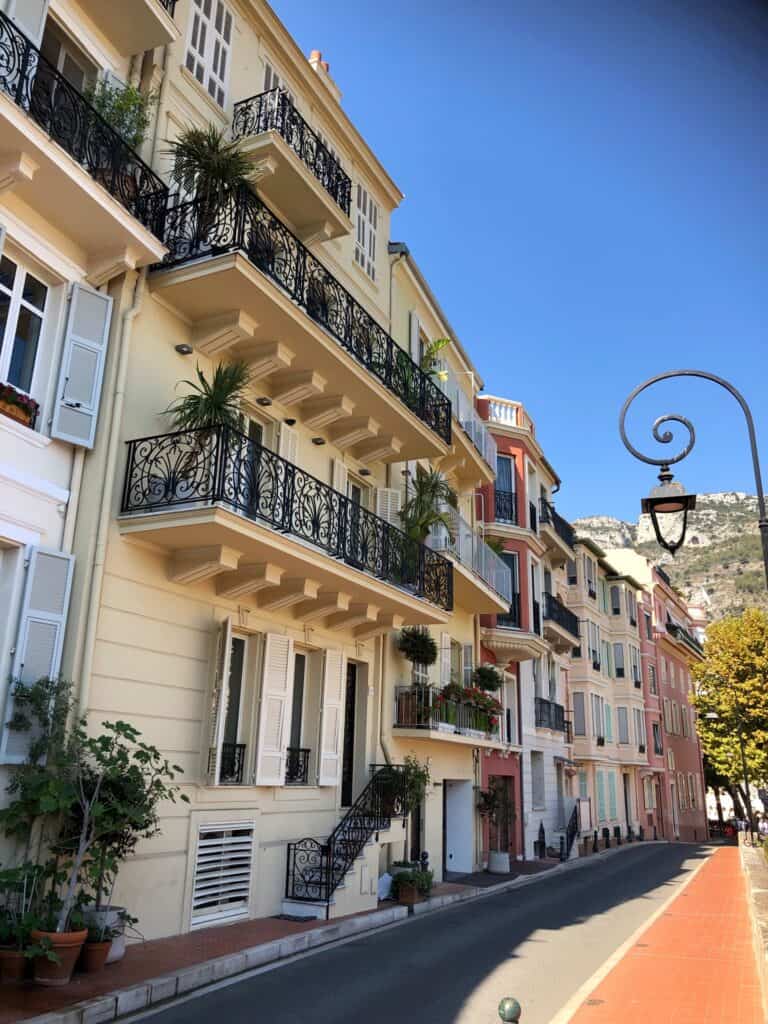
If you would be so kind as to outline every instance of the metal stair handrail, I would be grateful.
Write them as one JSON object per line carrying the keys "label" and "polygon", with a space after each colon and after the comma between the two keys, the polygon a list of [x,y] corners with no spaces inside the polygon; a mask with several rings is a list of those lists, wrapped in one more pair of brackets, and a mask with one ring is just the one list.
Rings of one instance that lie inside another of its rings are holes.
{"label": "metal stair handrail", "polygon": [[405,774],[402,766],[375,766],[371,779],[330,835],[325,843],[310,837],[288,844],[285,895],[287,899],[302,901],[329,903],[334,893],[359,855],[375,832],[388,828],[393,818],[406,816],[409,810],[405,782]]}
{"label": "metal stair handrail", "polygon": [[579,830],[579,820],[578,803],[575,803],[566,828],[566,848],[565,855],[567,860],[570,856],[575,840]]}

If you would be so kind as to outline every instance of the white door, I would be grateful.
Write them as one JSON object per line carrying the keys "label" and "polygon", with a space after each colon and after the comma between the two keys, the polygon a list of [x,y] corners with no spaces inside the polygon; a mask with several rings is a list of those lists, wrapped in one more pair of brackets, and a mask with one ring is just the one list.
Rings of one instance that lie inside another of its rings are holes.
{"label": "white door", "polygon": [[444,870],[449,872],[472,873],[473,867],[474,812],[472,781],[452,781],[446,780],[444,784],[445,844],[445,859]]}

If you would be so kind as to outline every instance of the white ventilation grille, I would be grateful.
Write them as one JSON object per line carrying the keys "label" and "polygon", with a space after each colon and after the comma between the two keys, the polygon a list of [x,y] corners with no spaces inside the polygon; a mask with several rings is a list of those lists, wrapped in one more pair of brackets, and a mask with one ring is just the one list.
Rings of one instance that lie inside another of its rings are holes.
{"label": "white ventilation grille", "polygon": [[200,826],[194,876],[191,925],[192,929],[248,917],[253,859],[254,822],[224,823]]}

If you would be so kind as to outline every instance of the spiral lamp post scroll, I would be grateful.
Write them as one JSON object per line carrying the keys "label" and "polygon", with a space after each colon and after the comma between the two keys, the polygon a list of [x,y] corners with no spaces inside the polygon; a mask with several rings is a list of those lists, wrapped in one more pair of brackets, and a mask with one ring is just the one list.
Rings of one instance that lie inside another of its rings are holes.
{"label": "spiral lamp post scroll", "polygon": [[[695,445],[696,437],[694,426],[686,417],[676,413],[670,413],[657,418],[652,425],[652,433],[655,440],[662,444],[670,444],[674,439],[671,431],[660,429],[667,423],[680,423],[688,432],[688,440],[681,452],[670,457],[654,458],[644,455],[632,445],[626,434],[625,419],[629,406],[640,393],[659,381],[681,377],[696,377],[715,383],[730,393],[740,405],[747,424],[758,501],[759,523],[766,580],[768,587],[768,519],[761,475],[754,422],[751,411],[745,399],[735,387],[724,379],[703,370],[671,370],[652,377],[634,389],[624,403],[619,416],[619,431],[623,444],[634,457],[647,464],[660,467],[659,480],[661,485],[654,488],[648,498],[642,499],[642,512],[650,514],[656,537],[660,545],[673,554],[684,544],[688,513],[695,508],[697,496],[686,494],[680,481],[674,482],[670,467],[686,458]],[[678,540],[669,540],[662,536],[658,516],[672,513],[682,514],[682,528]]]}

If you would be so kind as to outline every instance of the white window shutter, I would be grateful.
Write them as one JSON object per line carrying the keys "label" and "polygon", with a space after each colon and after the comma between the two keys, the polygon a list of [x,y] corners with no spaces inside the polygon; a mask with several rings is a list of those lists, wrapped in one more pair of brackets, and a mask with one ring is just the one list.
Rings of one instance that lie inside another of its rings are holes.
{"label": "white window shutter", "polygon": [[420,322],[416,313],[412,310],[409,314],[409,346],[411,358],[418,364],[420,363]]}
{"label": "white window shutter", "polygon": [[6,229],[4,225],[0,224],[0,257],[2,257],[6,235]]}
{"label": "white window shutter", "polygon": [[442,686],[448,685],[451,681],[451,638],[449,633],[441,633],[440,644],[440,682]]}
{"label": "white window shutter", "polygon": [[268,633],[265,639],[259,721],[258,744],[256,763],[255,784],[262,786],[283,786],[285,777],[285,769],[290,728],[290,714],[293,686],[294,644],[292,639],[282,635]]}
{"label": "white window shutter", "polygon": [[401,493],[399,489],[393,488],[378,488],[376,492],[376,515],[392,525],[402,529],[402,522],[399,515],[401,507]]}
{"label": "white window shutter", "polygon": [[463,644],[463,651],[462,662],[464,681],[464,685],[469,687],[473,685],[472,680],[472,676],[474,668],[473,661],[473,644]]}
{"label": "white window shutter", "polygon": [[216,658],[213,679],[208,702],[208,720],[204,725],[203,774],[209,786],[219,785],[221,753],[228,695],[230,660],[232,641],[231,617],[227,617],[223,620],[217,634],[217,643]]}
{"label": "white window shutter", "polygon": [[[32,684],[43,678],[56,678],[59,674],[74,565],[74,556],[58,551],[30,548],[29,557],[11,673],[11,684],[6,705],[5,723],[9,722],[13,714],[12,687],[17,682]],[[25,759],[29,743],[28,734],[9,730],[6,725],[0,738],[0,763],[21,763]]]}
{"label": "white window shutter", "polygon": [[346,496],[347,492],[348,476],[348,472],[347,468],[342,460],[334,458],[332,461],[332,487],[337,491]]}
{"label": "white window shutter", "polygon": [[86,448],[93,448],[99,407],[112,310],[112,298],[105,294],[75,283],[72,290],[63,348],[51,434],[55,437]]}
{"label": "white window shutter", "polygon": [[323,674],[323,699],[321,721],[318,784],[322,786],[337,786],[341,780],[341,762],[343,731],[343,704],[345,688],[345,666],[343,652],[338,649],[330,648],[325,651]]}
{"label": "white window shutter", "polygon": [[295,465],[297,461],[298,445],[298,435],[295,429],[285,424],[281,424],[279,434],[279,450],[278,454],[287,461]]}
{"label": "white window shutter", "polygon": [[49,0],[1,0],[0,7],[10,18],[29,38],[35,46],[39,46],[42,39],[49,4]]}

